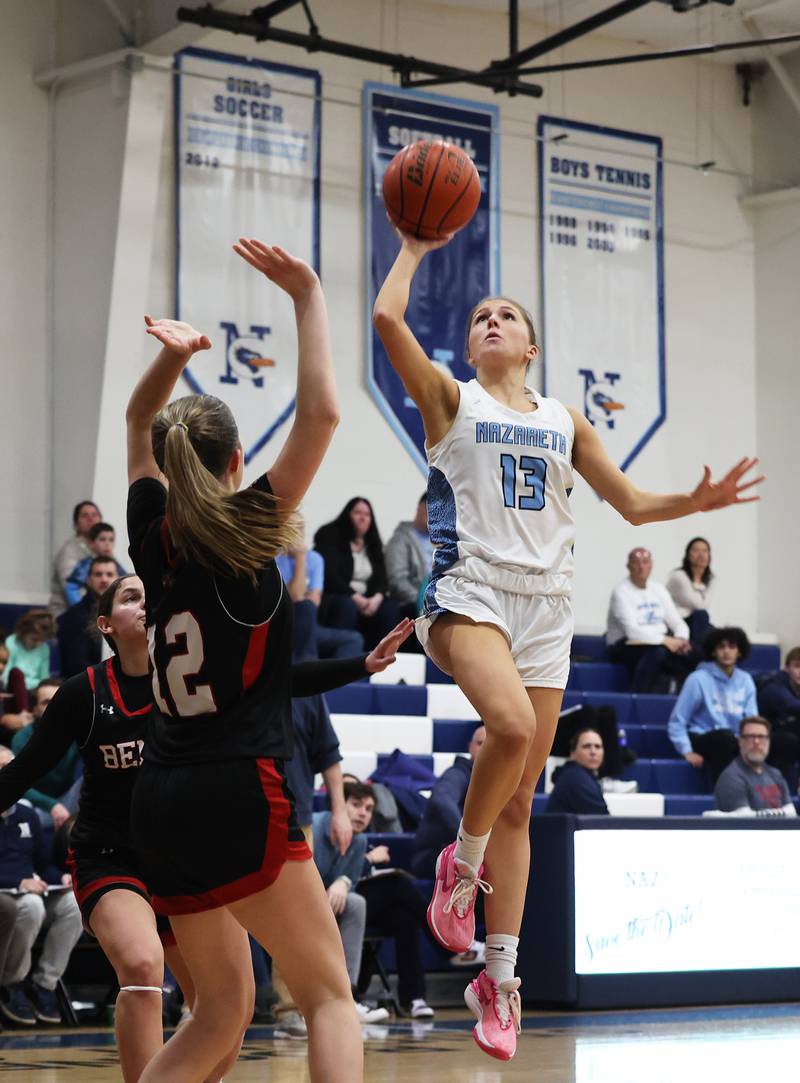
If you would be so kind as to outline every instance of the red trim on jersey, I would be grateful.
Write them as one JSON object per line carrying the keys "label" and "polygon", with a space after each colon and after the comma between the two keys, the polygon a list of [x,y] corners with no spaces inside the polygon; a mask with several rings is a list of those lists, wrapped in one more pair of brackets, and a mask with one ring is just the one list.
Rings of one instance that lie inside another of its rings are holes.
{"label": "red trim on jersey", "polygon": [[245,691],[249,689],[256,681],[261,671],[264,660],[269,632],[270,622],[252,628],[245,658],[242,669],[242,684]]}
{"label": "red trim on jersey", "polygon": [[100,890],[111,885],[130,886],[139,889],[146,899],[150,898],[148,890],[143,881],[137,878],[114,875],[99,878],[90,882],[81,889],[76,888],[76,875],[73,864],[72,876],[75,893],[79,907],[82,907],[91,896]]}
{"label": "red trim on jersey", "polygon": [[95,693],[96,690],[95,685],[95,675],[93,667],[88,667],[86,671],[92,692]]}
{"label": "red trim on jersey", "polygon": [[168,524],[166,517],[164,517],[161,522],[159,529],[162,544],[166,561],[171,568],[177,566],[177,560],[172,542]]}
{"label": "red trim on jersey", "polygon": [[135,711],[129,711],[126,707],[119,688],[116,676],[113,669],[113,658],[108,658],[105,664],[106,677],[114,701],[123,714],[128,717],[134,717],[148,714],[152,708],[152,704],[148,704],[142,708]]}
{"label": "red trim on jersey", "polygon": [[153,895],[151,902],[157,913],[166,915],[195,913],[231,904],[267,888],[276,880],[286,861],[304,861],[313,858],[305,839],[294,841],[289,839],[289,822],[291,805],[284,791],[284,780],[271,758],[258,758],[256,762],[262,789],[269,806],[269,817],[265,849],[261,869],[202,894],[167,896]]}

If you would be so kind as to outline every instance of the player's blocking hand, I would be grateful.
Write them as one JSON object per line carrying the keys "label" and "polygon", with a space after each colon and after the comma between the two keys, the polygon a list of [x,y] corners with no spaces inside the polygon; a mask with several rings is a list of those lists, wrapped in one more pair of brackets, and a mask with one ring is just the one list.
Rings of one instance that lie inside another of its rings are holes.
{"label": "player's blocking hand", "polygon": [[232,248],[247,262],[286,292],[296,302],[311,293],[319,283],[318,275],[306,262],[294,256],[277,246],[266,245],[255,239],[241,238]]}
{"label": "player's blocking hand", "polygon": [[755,501],[761,499],[758,494],[742,496],[744,492],[758,485],[765,479],[765,475],[761,474],[744,481],[745,476],[757,465],[759,459],[744,457],[718,482],[711,481],[711,469],[705,465],[703,477],[692,494],[697,510],[705,512],[719,509],[732,505]]}
{"label": "player's blocking hand", "polygon": [[366,657],[365,662],[366,671],[370,674],[383,671],[396,661],[396,652],[411,634],[414,628],[414,621],[404,617],[379,643]]}
{"label": "player's blocking hand", "polygon": [[161,319],[155,320],[149,315],[145,315],[146,332],[158,340],[166,349],[187,360],[196,352],[211,349],[211,340],[204,334],[196,330],[189,323],[168,319]]}

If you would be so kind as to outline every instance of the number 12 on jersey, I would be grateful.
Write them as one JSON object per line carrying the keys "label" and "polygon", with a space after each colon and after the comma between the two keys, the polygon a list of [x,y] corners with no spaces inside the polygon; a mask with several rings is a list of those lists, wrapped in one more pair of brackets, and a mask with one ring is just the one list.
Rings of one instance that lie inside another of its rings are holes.
{"label": "number 12 on jersey", "polygon": [[502,481],[503,501],[506,508],[517,508],[516,487],[518,470],[523,473],[522,485],[532,491],[532,495],[520,495],[518,501],[519,510],[542,510],[545,505],[545,487],[547,471],[547,462],[543,458],[526,455],[520,456],[519,463],[514,455],[503,453],[500,458]]}

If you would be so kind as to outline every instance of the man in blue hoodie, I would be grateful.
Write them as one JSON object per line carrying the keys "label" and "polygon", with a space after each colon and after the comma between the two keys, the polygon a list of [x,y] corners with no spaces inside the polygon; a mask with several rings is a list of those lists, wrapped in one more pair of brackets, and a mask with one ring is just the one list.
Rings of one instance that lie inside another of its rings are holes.
{"label": "man in blue hoodie", "polygon": [[709,767],[715,782],[723,770],[735,759],[739,752],[737,736],[741,719],[757,714],[756,689],[752,676],[736,665],[750,653],[750,643],[744,631],[736,627],[725,627],[711,630],[703,641],[703,656],[705,660],[687,679],[673,709],[668,724],[668,734],[676,750],[695,768]]}

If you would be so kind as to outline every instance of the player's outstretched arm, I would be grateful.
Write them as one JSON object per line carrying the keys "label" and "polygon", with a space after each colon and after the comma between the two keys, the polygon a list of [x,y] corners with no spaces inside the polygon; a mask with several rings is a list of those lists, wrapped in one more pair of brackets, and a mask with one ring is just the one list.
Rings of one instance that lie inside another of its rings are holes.
{"label": "player's outstretched arm", "polygon": [[694,513],[712,511],[733,505],[747,503],[760,499],[757,494],[743,495],[764,480],[764,474],[753,476],[752,472],[758,461],[754,458],[743,458],[718,482],[712,481],[710,468],[705,466],[702,480],[691,493],[659,494],[644,492],[635,487],[611,460],[594,428],[580,412],[570,407],[569,411],[575,424],[575,437],[573,453],[573,465],[601,498],[609,502],[626,520],[634,525],[677,519]]}
{"label": "player's outstretched arm", "polygon": [[271,489],[290,509],[296,507],[309,487],[321,463],[339,420],[339,411],[325,298],[317,275],[308,264],[276,246],[268,246],[254,239],[242,238],[233,248],[239,255],[288,294],[294,304],[298,337],[298,367],[295,415],[292,427],[278,458],[268,472]]}
{"label": "player's outstretched arm", "polygon": [[455,381],[432,364],[405,321],[412,279],[424,255],[440,247],[449,240],[431,241],[419,240],[397,231],[401,242],[401,249],[376,299],[373,310],[373,322],[393,367],[400,377],[406,390],[420,411],[429,445],[437,443],[450,428],[458,408],[459,394]]}
{"label": "player's outstretched arm", "polygon": [[130,398],[126,412],[129,485],[141,477],[161,477],[152,452],[151,429],[154,418],[167,403],[178,379],[194,353],[212,347],[209,338],[186,323],[168,319],[156,320],[145,314],[146,332],[161,343],[161,350],[138,382]]}

